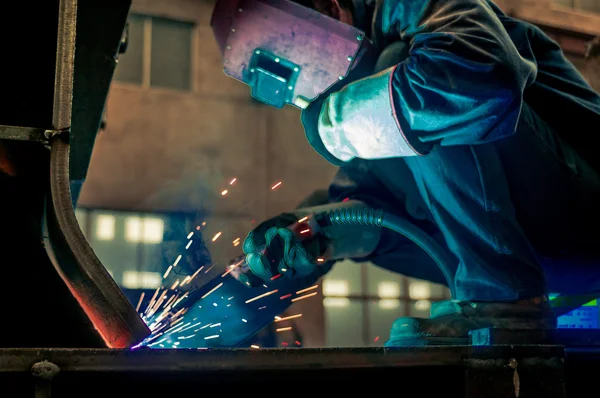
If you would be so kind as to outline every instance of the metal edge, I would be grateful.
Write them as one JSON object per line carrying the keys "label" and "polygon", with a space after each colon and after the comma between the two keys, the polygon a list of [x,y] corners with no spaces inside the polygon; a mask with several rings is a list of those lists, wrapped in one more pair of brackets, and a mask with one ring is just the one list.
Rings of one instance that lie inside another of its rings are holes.
{"label": "metal edge", "polygon": [[55,268],[96,328],[109,348],[126,348],[139,342],[149,335],[150,331],[96,256],[81,230],[76,218],[71,197],[69,173],[69,152],[68,135],[71,124],[75,47],[77,15],[77,0],[59,0],[59,10],[58,31],[53,114],[53,135],[51,140],[50,190],[47,200],[44,218],[44,242],[49,256]]}
{"label": "metal edge", "polygon": [[312,369],[383,368],[434,367],[460,367],[469,366],[471,360],[505,360],[527,358],[564,358],[564,347],[546,346],[513,346],[491,347],[447,346],[445,347],[410,347],[398,349],[372,348],[283,349],[270,349],[158,350],[143,349],[135,351],[126,350],[10,349],[0,349],[0,372],[29,372],[33,363],[44,361],[49,361],[57,365],[65,372],[173,372],[252,371],[285,370],[294,371]]}

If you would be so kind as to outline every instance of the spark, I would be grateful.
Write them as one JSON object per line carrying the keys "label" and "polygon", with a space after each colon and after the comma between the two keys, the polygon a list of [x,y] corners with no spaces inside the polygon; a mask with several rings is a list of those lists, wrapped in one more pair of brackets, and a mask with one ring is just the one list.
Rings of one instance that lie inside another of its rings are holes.
{"label": "spark", "polygon": [[302,344],[298,341],[295,341],[295,344],[299,346]]}
{"label": "spark", "polygon": [[146,314],[149,312],[152,307],[157,296],[161,287],[159,286],[156,290],[152,298],[151,298],[150,302],[146,308],[145,313]]}
{"label": "spark", "polygon": [[205,274],[209,273],[216,264],[214,264],[208,268],[205,272]]}
{"label": "spark", "polygon": [[188,279],[186,283],[185,280],[182,284],[183,286],[183,284],[191,282],[202,270],[204,267],[205,266],[201,266],[194,274],[193,273],[189,280]]}
{"label": "spark", "polygon": [[283,332],[292,330],[292,327],[283,327],[285,328],[280,328],[276,329],[276,332]]}
{"label": "spark", "polygon": [[172,284],[171,290],[175,290],[178,285],[179,285],[180,281],[178,280],[177,279],[173,285]]}
{"label": "spark", "polygon": [[190,281],[191,280],[191,276],[186,276],[182,282],[181,285],[183,285]]}
{"label": "spark", "polygon": [[228,191],[229,190],[223,190],[221,193],[222,197],[223,196],[227,195]]}
{"label": "spark", "polygon": [[223,286],[223,282],[222,282],[216,286],[216,287],[212,289],[203,296],[202,295],[201,299],[207,298],[206,297],[218,289]]}
{"label": "spark", "polygon": [[318,286],[319,285],[316,285],[309,287],[298,291],[295,293],[299,295],[309,291],[312,290],[316,289]]}
{"label": "spark", "polygon": [[247,304],[262,298],[266,297],[270,295],[278,292],[278,291],[276,288],[275,290],[265,293],[250,299],[244,302]]}
{"label": "spark", "polygon": [[301,230],[300,233],[301,234],[305,234],[310,232],[310,229],[303,229],[305,230]]}
{"label": "spark", "polygon": [[300,223],[304,222],[308,220],[308,219],[307,215],[306,217],[304,217],[298,220],[298,223]]}
{"label": "spark", "polygon": [[211,324],[208,324],[204,326],[199,329],[200,330],[204,329],[208,327],[210,327]]}
{"label": "spark", "polygon": [[232,296],[227,299],[230,300],[231,300],[235,297],[233,296]]}
{"label": "spark", "polygon": [[374,342],[377,342],[379,340],[379,336],[377,336],[374,340]]}
{"label": "spark", "polygon": [[186,250],[189,249],[189,248],[193,242],[194,241],[190,240],[189,241],[186,246],[185,248]]}
{"label": "spark", "polygon": [[281,186],[282,182],[281,181],[277,183],[273,186],[272,186],[271,190],[274,190],[280,186]]}
{"label": "spark", "polygon": [[178,255],[178,256],[175,261],[173,265],[175,267],[177,266],[182,257],[182,255]]}
{"label": "spark", "polygon": [[269,280],[273,281],[277,279],[282,276],[282,274],[278,274],[274,276]]}
{"label": "spark", "polygon": [[219,337],[219,335],[210,335],[212,336],[208,336],[204,338],[205,340],[214,339]]}
{"label": "spark", "polygon": [[286,342],[282,342],[281,345],[285,347],[287,347],[289,344]]}
{"label": "spark", "polygon": [[206,222],[202,222],[202,224],[200,225],[205,226],[206,224]]}
{"label": "spark", "polygon": [[233,185],[237,180],[237,178],[233,178],[230,182],[229,185]]}
{"label": "spark", "polygon": [[292,294],[291,293],[280,297],[280,300],[282,300],[292,297]]}
{"label": "spark", "polygon": [[218,306],[217,303],[213,303],[213,306],[217,307]]}
{"label": "spark", "polygon": [[222,232],[218,232],[212,239],[213,243],[214,242],[221,236]]}
{"label": "spark", "polygon": [[165,280],[171,271],[173,267],[174,266],[169,266],[167,270],[163,276],[163,280],[164,278]]}
{"label": "spark", "polygon": [[267,308],[267,306],[261,306],[263,307],[259,307],[258,310],[261,310]]}
{"label": "spark", "polygon": [[191,232],[188,234],[187,239],[191,239],[194,234],[193,230],[192,232]]}
{"label": "spark", "polygon": [[234,247],[236,247],[241,243],[239,242],[235,242],[233,243]]}
{"label": "spark", "polygon": [[178,304],[186,298],[189,294],[189,292],[187,292],[173,304],[173,307],[177,307]]}
{"label": "spark", "polygon": [[242,319],[243,322],[246,323],[247,323],[247,320],[246,319]]}
{"label": "spark", "polygon": [[139,312],[140,307],[143,301],[145,294],[145,292],[142,292],[139,299],[138,303],[136,307],[136,312]]}
{"label": "spark", "polygon": [[258,349],[261,348],[257,345],[251,345],[250,347],[253,349]]}
{"label": "spark", "polygon": [[196,230],[200,231],[199,230],[202,228],[200,226],[196,226]]}
{"label": "spark", "polygon": [[182,332],[185,331],[186,331],[200,325],[203,322],[198,322],[196,323],[191,325],[181,330]]}
{"label": "spark", "polygon": [[211,328],[217,327],[222,325],[220,324],[222,323],[218,323],[210,325]]}
{"label": "spark", "polygon": [[191,334],[193,335],[186,336],[182,336],[178,337],[178,339],[183,340],[185,340],[196,336],[196,334]]}
{"label": "spark", "polygon": [[301,300],[317,295],[317,292],[315,292],[310,294],[298,297],[295,298],[290,301],[295,302]]}
{"label": "spark", "polygon": [[282,317],[275,317],[275,322],[281,322],[285,321],[302,317],[302,314],[295,314],[297,315],[293,315],[281,318]]}

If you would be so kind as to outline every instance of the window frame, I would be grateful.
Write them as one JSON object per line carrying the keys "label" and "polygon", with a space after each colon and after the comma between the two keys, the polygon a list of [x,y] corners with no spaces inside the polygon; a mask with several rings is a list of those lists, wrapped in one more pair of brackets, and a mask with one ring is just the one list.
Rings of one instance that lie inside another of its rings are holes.
{"label": "window frame", "polygon": [[[142,47],[142,59],[141,84],[120,81],[115,78],[112,80],[117,86],[130,89],[151,90],[158,93],[165,93],[170,94],[175,93],[184,95],[194,94],[197,90],[197,80],[195,74],[197,67],[198,24],[194,21],[156,15],[138,13],[132,12],[129,16],[136,16],[142,20],[142,36],[143,40]],[[189,87],[186,89],[158,86],[151,85],[152,61],[152,30],[153,20],[159,18],[178,23],[185,24],[190,26],[190,47],[189,51],[190,59],[190,66]]]}

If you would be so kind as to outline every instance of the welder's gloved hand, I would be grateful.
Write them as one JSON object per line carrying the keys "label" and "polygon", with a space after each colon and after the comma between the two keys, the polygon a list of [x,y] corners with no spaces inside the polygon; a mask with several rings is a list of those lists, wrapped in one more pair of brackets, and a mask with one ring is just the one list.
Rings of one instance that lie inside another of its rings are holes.
{"label": "welder's gloved hand", "polygon": [[[243,250],[246,255],[246,260],[252,274],[260,278],[260,283],[269,282],[274,276],[281,274],[290,277],[300,277],[307,276],[313,273],[317,266],[317,259],[326,249],[325,237],[319,234],[303,242],[299,242],[291,231],[287,228],[299,220],[294,214],[285,213],[262,223],[249,233],[243,244]],[[258,282],[253,280],[252,276],[248,274],[247,278],[240,277],[241,282],[255,286]]]}

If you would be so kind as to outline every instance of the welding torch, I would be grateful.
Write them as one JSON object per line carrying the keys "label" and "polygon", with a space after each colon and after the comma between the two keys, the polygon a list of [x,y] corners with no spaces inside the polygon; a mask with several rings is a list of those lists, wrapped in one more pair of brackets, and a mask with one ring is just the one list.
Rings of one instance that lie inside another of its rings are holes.
{"label": "welding torch", "polygon": [[[261,286],[265,283],[252,273],[245,256],[239,256],[237,261],[230,265],[226,271],[219,277],[214,278],[202,286],[190,292],[185,299],[180,301],[176,307],[179,308],[186,308],[192,304],[198,302],[223,285],[234,279],[250,287],[257,287]],[[321,227],[317,219],[313,214],[300,219],[295,223],[287,227],[294,235],[298,242],[303,242],[312,239],[321,232]],[[266,245],[264,245],[258,250],[268,258]],[[325,262],[325,258],[318,258],[317,266]],[[278,274],[273,277],[272,280],[278,279],[282,275]]]}

